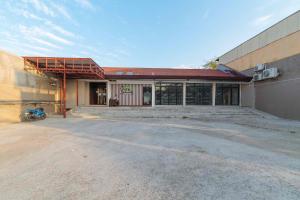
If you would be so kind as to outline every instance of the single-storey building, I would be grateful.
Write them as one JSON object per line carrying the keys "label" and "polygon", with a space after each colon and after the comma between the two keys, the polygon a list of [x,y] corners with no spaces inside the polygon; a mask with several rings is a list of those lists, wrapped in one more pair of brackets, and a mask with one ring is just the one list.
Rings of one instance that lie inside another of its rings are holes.
{"label": "single-storey building", "polygon": [[218,66],[216,70],[210,69],[186,69],[164,68],[134,68],[112,67],[101,67],[90,58],[82,58],[24,57],[25,66],[30,66],[45,74],[56,78],[60,80],[61,90],[61,104],[63,114],[66,109],[78,106],[109,106],[109,101],[116,100],[119,106],[146,106],[169,105],[180,105],[184,106],[193,105],[228,105],[237,106],[241,105],[241,84],[249,82],[252,78],[237,72],[223,65]]}

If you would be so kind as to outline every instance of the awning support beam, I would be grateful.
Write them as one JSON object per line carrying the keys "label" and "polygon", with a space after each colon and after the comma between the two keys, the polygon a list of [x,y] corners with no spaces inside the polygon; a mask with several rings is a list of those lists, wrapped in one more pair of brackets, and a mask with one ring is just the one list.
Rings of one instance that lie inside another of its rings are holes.
{"label": "awning support beam", "polygon": [[63,117],[66,118],[66,73],[65,58],[64,60],[64,71],[63,80],[64,84],[62,85],[64,85],[63,90],[64,95],[63,96],[63,105],[64,103],[63,110]]}

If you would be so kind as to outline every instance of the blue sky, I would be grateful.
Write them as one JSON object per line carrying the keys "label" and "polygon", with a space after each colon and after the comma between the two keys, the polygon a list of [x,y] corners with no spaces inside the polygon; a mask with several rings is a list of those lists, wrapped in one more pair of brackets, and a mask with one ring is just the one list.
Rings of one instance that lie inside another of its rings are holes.
{"label": "blue sky", "polygon": [[224,1],[218,0],[107,0],[19,0],[0,0],[0,48],[19,55],[75,57],[92,57],[100,66],[159,67],[172,67],[197,68],[210,59],[219,56],[273,24],[300,9],[300,0],[253,0],[249,1],[233,0]]}

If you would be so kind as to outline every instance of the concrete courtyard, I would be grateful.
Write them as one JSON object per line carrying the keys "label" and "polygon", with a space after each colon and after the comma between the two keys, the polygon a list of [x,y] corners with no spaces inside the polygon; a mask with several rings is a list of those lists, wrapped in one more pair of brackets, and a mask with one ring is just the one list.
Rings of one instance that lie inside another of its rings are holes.
{"label": "concrete courtyard", "polygon": [[41,121],[26,123],[0,125],[0,199],[146,199],[226,199],[230,200],[241,199],[300,199],[300,122],[280,119],[248,108],[230,107],[184,107],[128,108],[102,108],[86,107],[69,114],[68,119],[63,119],[57,116],[53,116]]}

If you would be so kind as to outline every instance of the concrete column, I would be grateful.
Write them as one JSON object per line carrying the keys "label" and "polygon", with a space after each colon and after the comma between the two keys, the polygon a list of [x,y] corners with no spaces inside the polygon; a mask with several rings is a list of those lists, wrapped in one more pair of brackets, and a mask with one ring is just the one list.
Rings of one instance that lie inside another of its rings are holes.
{"label": "concrete column", "polygon": [[186,106],[186,82],[183,82],[183,106]]}
{"label": "concrete column", "polygon": [[216,94],[216,84],[217,83],[213,82],[212,87],[212,105],[215,106]]}
{"label": "concrete column", "polygon": [[242,84],[240,82],[239,87],[239,106],[242,106],[242,89],[241,88]]}
{"label": "concrete column", "polygon": [[79,102],[79,96],[78,83],[78,79],[76,79],[75,81],[76,85],[76,89],[75,87],[76,93],[76,107],[78,110]]}
{"label": "concrete column", "polygon": [[111,98],[111,83],[109,82],[107,82],[107,92],[106,97],[107,95],[107,101],[106,99],[107,103],[107,106],[109,106],[109,101]]}
{"label": "concrete column", "polygon": [[152,107],[156,106],[155,105],[155,82],[153,82],[152,85]]}
{"label": "concrete column", "polygon": [[84,101],[86,106],[90,105],[90,82],[85,81],[84,85],[85,95]]}

